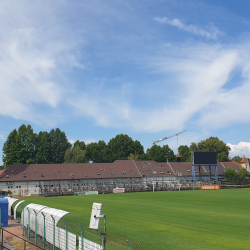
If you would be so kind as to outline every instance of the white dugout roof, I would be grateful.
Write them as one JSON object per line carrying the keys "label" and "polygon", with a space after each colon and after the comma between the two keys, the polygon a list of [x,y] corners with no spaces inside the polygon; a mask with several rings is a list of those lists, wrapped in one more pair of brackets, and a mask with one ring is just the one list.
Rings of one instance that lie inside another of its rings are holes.
{"label": "white dugout roof", "polygon": [[[27,208],[28,208],[30,212],[31,222],[36,212],[38,220],[41,218],[43,220],[44,215],[45,216],[45,220],[53,222],[52,216],[53,217],[55,221],[55,225],[57,225],[57,224],[60,220],[62,218],[66,215],[70,213],[69,212],[58,209],[52,208],[42,205],[31,203],[32,204],[28,204],[24,209],[24,214],[27,215]],[[26,218],[28,217],[26,216],[25,216]],[[24,224],[26,224],[25,222]]]}
{"label": "white dugout roof", "polygon": [[8,215],[11,216],[11,208],[14,203],[19,200],[19,199],[8,197],[6,197],[4,198],[8,199],[9,204],[8,205]]}

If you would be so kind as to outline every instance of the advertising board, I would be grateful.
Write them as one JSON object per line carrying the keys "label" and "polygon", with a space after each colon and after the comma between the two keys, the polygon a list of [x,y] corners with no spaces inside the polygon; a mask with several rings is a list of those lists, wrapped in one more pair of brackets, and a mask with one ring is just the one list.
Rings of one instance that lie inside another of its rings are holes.
{"label": "advertising board", "polygon": [[125,189],[123,188],[114,188],[113,191],[113,193],[124,193],[125,191]]}
{"label": "advertising board", "polygon": [[220,189],[220,186],[218,185],[205,185],[200,187],[202,188],[200,189],[205,190],[211,190]]}
{"label": "advertising board", "polygon": [[83,192],[75,192],[75,196],[88,195],[98,195],[98,191],[87,191]]}

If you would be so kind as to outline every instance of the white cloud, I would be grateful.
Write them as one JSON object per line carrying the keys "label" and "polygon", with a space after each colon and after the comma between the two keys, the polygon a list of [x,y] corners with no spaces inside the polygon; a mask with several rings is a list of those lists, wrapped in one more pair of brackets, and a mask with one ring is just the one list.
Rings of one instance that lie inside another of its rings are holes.
{"label": "white cloud", "polygon": [[[38,123],[49,123],[48,119],[55,120],[59,120],[62,118],[54,112],[63,98],[67,89],[63,82],[63,77],[59,78],[60,72],[66,63],[68,68],[80,66],[75,57],[70,54],[76,42],[73,36],[71,40],[65,36],[63,32],[67,33],[68,28],[66,24],[63,31],[64,22],[58,26],[54,19],[55,17],[59,18],[60,7],[49,14],[41,11],[39,4],[32,3],[29,8],[25,8],[25,3],[15,3],[15,8],[10,7],[12,5],[5,2],[1,7],[2,11],[0,13],[0,20],[1,24],[0,31],[0,97],[0,115],[6,115],[18,119],[32,121]],[[44,8],[48,10],[53,6],[45,2]]]}
{"label": "white cloud", "polygon": [[243,157],[243,155],[247,157],[248,159],[250,156],[250,142],[241,142],[236,145],[234,145],[230,143],[226,144],[231,148],[230,155],[231,157],[238,156]]}
{"label": "white cloud", "polygon": [[[150,67],[154,70],[154,74],[163,74],[167,76],[171,75],[174,82],[174,87],[167,83],[160,86],[162,94],[158,99],[163,98],[159,105],[146,106],[144,107],[132,105],[131,98],[124,98],[121,93],[122,89],[117,89],[116,92],[107,90],[99,91],[94,91],[90,94],[81,95],[77,98],[71,99],[69,103],[79,109],[81,114],[93,118],[99,126],[120,128],[121,127],[128,127],[137,131],[152,132],[156,132],[166,130],[180,130],[184,128],[186,122],[196,115],[195,127],[203,128],[203,129],[227,127],[233,123],[250,122],[250,111],[248,108],[250,104],[250,70],[247,66],[250,59],[246,52],[250,50],[250,46],[246,45],[237,45],[232,48],[228,46],[196,44],[194,46],[182,48],[172,46],[171,49],[172,54],[156,58],[150,58]],[[231,80],[231,76],[236,70],[240,77],[230,88],[226,88],[227,84]],[[159,88],[154,82],[148,86],[148,91],[154,92]],[[144,100],[150,100],[150,95],[144,97]],[[167,101],[173,99],[169,104]]]}
{"label": "white cloud", "polygon": [[194,25],[187,25],[183,23],[178,19],[169,20],[169,19],[165,17],[159,18],[161,17],[158,17],[154,18],[154,20],[160,23],[171,25],[176,27],[180,29],[198,36],[201,36],[210,39],[217,39],[218,35],[222,35],[223,33],[217,28],[213,26],[208,27],[207,30],[200,28]]}

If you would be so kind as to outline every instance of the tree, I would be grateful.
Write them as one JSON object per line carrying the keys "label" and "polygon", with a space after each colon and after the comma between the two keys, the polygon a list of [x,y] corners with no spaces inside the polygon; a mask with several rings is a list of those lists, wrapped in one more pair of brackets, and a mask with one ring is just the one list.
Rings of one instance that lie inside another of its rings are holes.
{"label": "tree", "polygon": [[224,178],[230,181],[231,182],[236,182],[238,180],[244,180],[246,178],[247,170],[245,168],[241,168],[239,172],[237,172],[234,168],[228,167],[227,166],[224,172]]}
{"label": "tree", "polygon": [[31,125],[27,125],[27,126],[24,124],[19,127],[18,131],[15,129],[10,133],[3,147],[3,160],[7,167],[12,164],[31,164],[36,162],[36,148],[37,136],[33,131]]}
{"label": "tree", "polygon": [[90,161],[94,163],[103,163],[108,162],[108,149],[106,144],[105,141],[101,140],[98,143],[94,142],[91,143],[86,146],[86,150],[85,155],[87,161]]}
{"label": "tree", "polygon": [[147,149],[148,160],[153,160],[157,162],[166,162],[168,158],[169,163],[170,162],[175,162],[176,160],[176,158],[172,149],[170,149],[168,145],[164,145],[163,147],[157,145],[153,145],[150,149]]}
{"label": "tree", "polygon": [[14,129],[9,135],[6,140],[3,146],[3,161],[4,163],[7,167],[12,164],[18,163],[18,152],[17,145],[16,140],[17,142],[17,136],[18,134],[16,129]]}
{"label": "tree", "polygon": [[74,145],[73,149],[70,149],[70,148],[65,151],[65,154],[64,163],[84,163],[86,162],[85,153],[86,150],[82,150],[77,144],[76,146]]}
{"label": "tree", "polygon": [[80,149],[81,150],[86,150],[86,145],[84,141],[80,141],[78,140],[74,143],[73,148],[78,146]]}
{"label": "tree", "polygon": [[128,155],[128,160],[138,160],[139,155],[137,154],[132,154],[131,152],[129,157]]}
{"label": "tree", "polygon": [[236,156],[231,159],[238,162],[240,162],[242,159],[242,157],[238,156]]}
{"label": "tree", "polygon": [[235,169],[230,167],[226,167],[225,171],[224,172],[224,178],[230,181],[231,182],[235,182],[236,178],[237,178],[237,174]]}
{"label": "tree", "polygon": [[143,147],[139,141],[133,141],[133,139],[127,135],[121,134],[120,134],[113,138],[111,139],[108,144],[108,153],[109,151],[108,157],[108,161],[111,162],[115,161],[116,160],[127,160],[131,153],[134,154],[143,154],[144,152]]}
{"label": "tree", "polygon": [[247,174],[247,170],[245,168],[241,168],[239,172],[238,171],[238,176],[240,180],[244,180],[245,179]]}
{"label": "tree", "polygon": [[64,162],[65,152],[67,149],[71,148],[71,144],[68,141],[66,136],[64,132],[62,132],[58,127],[56,130],[52,129],[49,134],[50,136],[50,147],[49,162],[52,163],[62,163]]}
{"label": "tree", "polygon": [[[200,141],[197,146],[198,151],[215,151],[217,154],[217,161],[220,162],[225,162],[229,161],[229,151],[231,150],[229,146],[227,146],[224,142],[220,140],[216,137],[209,137],[208,139]],[[190,146],[190,150],[193,151],[195,150],[191,150],[191,146],[194,148],[196,148],[195,147],[194,143],[193,145]]]}
{"label": "tree", "polygon": [[190,162],[191,160],[191,154],[190,149],[186,144],[185,146],[181,145],[180,147],[179,145],[178,152],[180,156],[180,161],[183,162]]}
{"label": "tree", "polygon": [[51,157],[50,152],[51,154],[51,138],[49,133],[45,131],[45,132],[40,131],[37,137],[36,148],[36,163],[41,164],[43,164],[50,163]]}

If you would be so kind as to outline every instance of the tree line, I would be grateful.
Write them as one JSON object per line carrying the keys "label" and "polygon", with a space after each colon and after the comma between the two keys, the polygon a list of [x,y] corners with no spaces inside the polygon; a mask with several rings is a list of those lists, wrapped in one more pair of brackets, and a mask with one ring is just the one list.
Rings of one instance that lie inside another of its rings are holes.
{"label": "tree line", "polygon": [[190,146],[184,145],[179,146],[177,156],[175,155],[173,150],[167,145],[162,146],[154,145],[145,152],[143,147],[139,141],[133,139],[125,134],[118,134],[107,143],[102,140],[90,143],[86,145],[84,141],[77,140],[73,145],[69,142],[65,133],[58,128],[53,129],[49,132],[41,131],[37,134],[33,131],[31,125],[27,125],[22,124],[18,129],[14,129],[8,136],[3,146],[3,161],[6,167],[12,164],[37,164],[66,163],[85,163],[87,162],[102,163],[114,162],[116,160],[153,160],[157,162],[173,162],[178,161],[187,162],[191,162],[191,151],[217,151],[217,161],[228,161],[228,159],[230,149],[224,142],[215,137],[211,137],[205,140],[196,143],[192,142]]}

